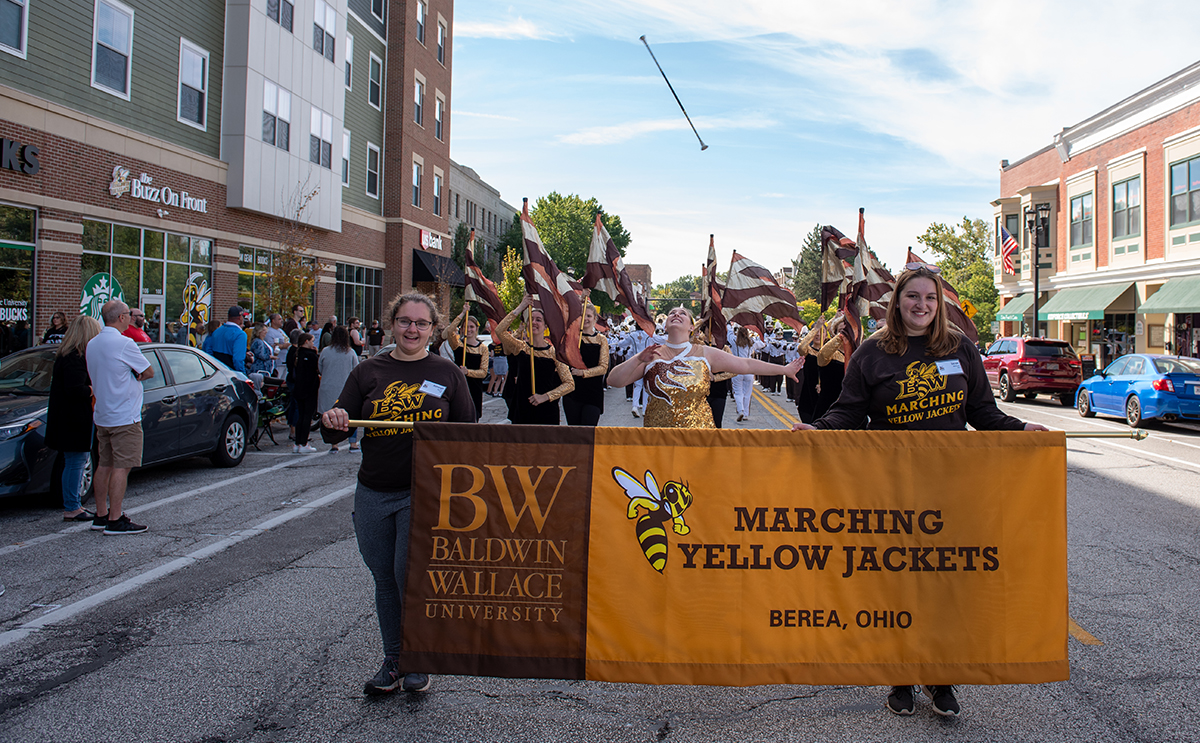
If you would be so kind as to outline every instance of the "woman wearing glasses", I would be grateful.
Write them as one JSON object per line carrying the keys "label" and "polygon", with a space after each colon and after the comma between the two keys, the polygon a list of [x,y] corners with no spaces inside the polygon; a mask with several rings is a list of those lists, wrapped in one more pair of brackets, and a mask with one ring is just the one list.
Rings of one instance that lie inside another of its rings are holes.
{"label": "woman wearing glasses", "polygon": [[[396,346],[391,353],[366,359],[352,370],[334,406],[322,415],[323,439],[334,445],[348,437],[350,418],[396,421],[432,421],[475,422],[474,406],[464,373],[452,362],[427,351],[439,315],[433,302],[421,293],[398,295],[384,316],[390,319]],[[428,675],[399,667],[398,661],[402,643],[403,604],[411,513],[412,429],[367,428],[361,442],[362,457],[354,503],[354,525],[361,554],[374,579],[377,614],[383,642],[384,660],[379,672],[365,684],[364,692],[373,695],[387,694],[401,688],[409,692],[423,691],[431,685]]]}
{"label": "woman wearing glasses", "polygon": [[[793,430],[834,429],[910,430],[964,430],[969,423],[976,430],[1048,430],[1039,424],[1027,423],[1002,413],[996,405],[979,355],[971,342],[948,321],[938,267],[911,262],[898,278],[886,319],[886,326],[866,340],[850,357],[839,399],[812,425],[797,423]],[[952,685],[924,686],[937,714],[954,717],[961,711]],[[896,715],[911,715],[915,708],[912,685],[894,686],[885,705]],[[920,415],[887,411],[913,408],[896,403],[925,397],[924,389],[936,390],[937,398],[944,402],[919,409]]]}
{"label": "woman wearing glasses", "polygon": [[517,337],[509,332],[510,326],[531,303],[531,297],[527,294],[520,304],[498,323],[497,330],[505,355],[509,357],[510,377],[508,381],[512,393],[511,422],[517,424],[558,425],[560,417],[558,400],[575,388],[574,379],[567,365],[557,360],[555,350],[546,337],[544,317],[540,310],[532,308],[528,336]]}

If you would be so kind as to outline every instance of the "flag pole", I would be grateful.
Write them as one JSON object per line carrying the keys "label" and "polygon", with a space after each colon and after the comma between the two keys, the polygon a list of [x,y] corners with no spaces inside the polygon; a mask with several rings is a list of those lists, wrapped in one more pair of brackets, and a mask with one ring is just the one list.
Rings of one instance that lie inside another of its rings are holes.
{"label": "flag pole", "polygon": [[464,300],[464,316],[461,340],[462,350],[462,366],[466,367],[467,344],[466,339],[466,330],[470,312],[469,308],[470,304],[468,300]]}
{"label": "flag pole", "polygon": [[532,303],[528,309],[528,320],[526,324],[530,363],[531,385],[531,395],[536,395],[536,375],[534,361],[534,356],[535,350],[533,345],[532,326]]}

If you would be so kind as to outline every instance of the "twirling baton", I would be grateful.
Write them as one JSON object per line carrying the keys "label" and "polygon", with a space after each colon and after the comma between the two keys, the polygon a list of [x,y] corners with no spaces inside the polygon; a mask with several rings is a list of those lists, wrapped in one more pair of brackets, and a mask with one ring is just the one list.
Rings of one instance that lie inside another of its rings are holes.
{"label": "twirling baton", "polygon": [[644,44],[651,55],[673,95],[685,117],[696,135],[700,143],[702,152],[709,147],[704,143],[694,125],[691,121],[683,105],[666,75],[649,46],[644,34],[639,38]]}

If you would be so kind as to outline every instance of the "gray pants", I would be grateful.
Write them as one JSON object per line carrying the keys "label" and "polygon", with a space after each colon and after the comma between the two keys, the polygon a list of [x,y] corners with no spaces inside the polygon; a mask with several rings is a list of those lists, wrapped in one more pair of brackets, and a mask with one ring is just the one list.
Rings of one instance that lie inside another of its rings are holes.
{"label": "gray pants", "polygon": [[376,607],[385,657],[398,657],[402,647],[402,631],[405,583],[407,568],[411,507],[411,491],[385,492],[373,490],[359,483],[355,492],[353,520],[360,552],[374,579]]}

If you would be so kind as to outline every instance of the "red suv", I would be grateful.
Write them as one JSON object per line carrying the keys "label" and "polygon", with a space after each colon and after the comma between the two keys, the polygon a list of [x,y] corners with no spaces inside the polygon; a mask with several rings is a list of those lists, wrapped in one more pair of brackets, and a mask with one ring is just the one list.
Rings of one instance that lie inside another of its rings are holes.
{"label": "red suv", "polygon": [[1012,402],[1019,393],[1032,400],[1040,393],[1058,395],[1062,406],[1074,406],[1076,393],[1082,381],[1082,365],[1069,343],[1059,340],[1018,337],[998,338],[984,354],[983,364],[991,386],[1004,402]]}

